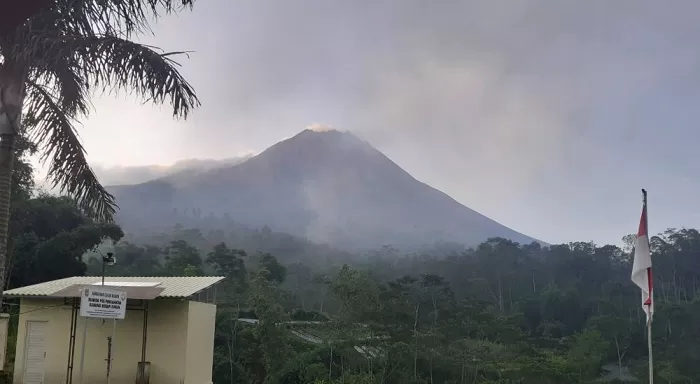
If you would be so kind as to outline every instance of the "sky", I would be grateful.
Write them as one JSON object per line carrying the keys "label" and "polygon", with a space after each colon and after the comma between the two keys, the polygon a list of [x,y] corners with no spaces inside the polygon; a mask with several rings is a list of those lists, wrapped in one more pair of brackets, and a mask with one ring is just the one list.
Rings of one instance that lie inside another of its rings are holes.
{"label": "sky", "polygon": [[589,241],[618,244],[622,236],[636,231],[641,209],[641,187],[649,191],[649,227],[655,233],[670,227],[700,227],[700,182],[697,169],[700,138],[700,2],[693,0],[557,0],[480,1],[362,0],[198,0],[193,11],[163,18],[154,26],[154,36],[144,36],[141,41],[171,51],[194,51],[180,60],[182,71],[196,89],[203,105],[186,121],[174,121],[167,107],[152,107],[134,99],[103,97],[94,100],[95,110],[79,129],[91,163],[98,167],[168,164],[191,158],[230,158],[258,152],[316,122],[360,135],[416,177],[502,224],[547,242]]}

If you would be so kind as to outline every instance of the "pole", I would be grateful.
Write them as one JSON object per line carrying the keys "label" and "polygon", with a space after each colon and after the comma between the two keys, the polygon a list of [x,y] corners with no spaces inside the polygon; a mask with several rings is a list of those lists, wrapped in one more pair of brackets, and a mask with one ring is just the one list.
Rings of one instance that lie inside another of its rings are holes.
{"label": "pole", "polygon": [[110,339],[109,348],[107,367],[107,371],[106,384],[110,384],[112,364],[114,353],[114,341],[116,329],[116,319],[113,319],[112,334]]}
{"label": "pole", "polygon": [[146,348],[147,344],[148,322],[148,301],[145,301],[143,311],[142,339],[141,360],[138,365],[138,370],[139,374],[138,378],[138,384],[142,384],[146,383]]}
{"label": "pole", "polygon": [[85,317],[84,323],[83,340],[82,338],[81,355],[80,365],[79,380],[79,384],[83,384],[84,362],[85,352],[86,340],[88,332],[87,321],[88,323],[88,317]]}
{"label": "pole", "polygon": [[[649,382],[651,384],[653,384],[654,373],[653,366],[652,329],[652,323],[651,312],[647,324],[648,353]],[[647,192],[645,189],[642,189],[643,199],[643,207],[645,211],[646,217],[645,223],[647,236],[649,236],[648,225],[649,220],[648,219]],[[652,278],[651,273],[648,278]],[[650,291],[650,296],[654,293]],[[653,302],[653,296],[652,298],[652,304]],[[649,309],[651,310],[651,305]]]}
{"label": "pole", "polygon": [[647,329],[648,329],[647,335],[648,339],[648,354],[649,362],[648,360],[649,368],[649,384],[653,384],[653,379],[654,375],[653,370],[653,366],[652,345],[652,324],[650,320],[648,323]]}
{"label": "pole", "polygon": [[72,372],[72,353],[71,349],[74,347],[75,339],[75,324],[78,320],[76,312],[76,300],[72,298],[71,316],[69,342],[68,353],[68,357],[66,377],[66,384],[70,384],[71,380]]}
{"label": "pole", "polygon": [[[113,319],[112,330],[111,336],[108,339],[107,367],[106,374],[106,383],[110,384],[113,357],[114,355],[114,342],[116,331],[116,319]],[[101,284],[104,288],[105,284],[106,266],[109,262],[112,266],[115,262],[112,252],[107,252],[106,258],[103,254],[102,259],[102,265]],[[104,318],[102,324],[104,324],[105,322]]]}

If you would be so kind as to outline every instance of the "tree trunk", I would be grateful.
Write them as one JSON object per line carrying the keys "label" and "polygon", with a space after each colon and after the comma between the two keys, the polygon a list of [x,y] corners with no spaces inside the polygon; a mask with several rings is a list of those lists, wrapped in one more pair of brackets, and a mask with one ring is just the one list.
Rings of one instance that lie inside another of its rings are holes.
{"label": "tree trunk", "polygon": [[504,310],[503,295],[502,288],[502,284],[500,272],[499,271],[498,278],[498,301],[500,313],[503,314]]}
{"label": "tree trunk", "polygon": [[322,288],[321,301],[319,311],[321,314],[323,313],[325,297],[326,295],[326,288],[324,288],[323,290]]}
{"label": "tree trunk", "polygon": [[677,303],[680,302],[680,294],[678,288],[676,274],[675,258],[674,256],[673,265],[673,283],[674,293],[675,299]]}
{"label": "tree trunk", "polygon": [[627,346],[625,346],[625,349],[621,351],[621,346],[619,342],[619,340],[617,336],[616,335],[614,339],[615,343],[618,360],[618,374],[621,375],[622,373],[622,361],[625,355],[627,350]]}
{"label": "tree trunk", "polygon": [[414,304],[414,308],[415,312],[414,317],[414,324],[413,328],[414,338],[414,380],[417,380],[417,359],[418,351],[417,353],[418,345],[418,338],[417,327],[418,319],[420,304],[418,303]]}
{"label": "tree trunk", "polygon": [[331,341],[330,346],[330,355],[329,368],[329,372],[328,376],[329,384],[332,380],[332,372],[333,354],[333,345]]}
{"label": "tree trunk", "polygon": [[[11,182],[13,169],[14,151],[14,135],[0,135],[0,292],[4,292],[7,274],[6,268],[7,264],[7,247],[9,227],[11,192]],[[2,297],[0,293],[0,311],[1,311]]]}
{"label": "tree trunk", "polygon": [[437,300],[434,291],[431,296],[433,307],[434,319],[432,329],[432,339],[433,345],[431,349],[430,364],[430,383],[433,384],[433,362],[435,349],[436,339],[436,332],[438,316],[437,304]]}
{"label": "tree trunk", "polygon": [[663,280],[662,276],[659,276],[659,278],[662,294],[662,299],[666,301],[667,302],[669,302],[668,296],[666,288],[666,285]]}
{"label": "tree trunk", "polygon": [[303,295],[302,297],[300,286],[299,279],[297,276],[296,283],[296,292],[297,296],[301,301],[302,310],[305,311],[306,311],[305,302]]}
{"label": "tree trunk", "polygon": [[237,308],[236,315],[236,321],[229,317],[230,338],[229,349],[229,360],[230,380],[231,384],[234,384],[234,369],[233,352],[237,338],[238,315],[240,312],[240,304],[237,300],[236,307]]}
{"label": "tree trunk", "polygon": [[234,376],[233,349],[233,341],[232,339],[227,341],[228,352],[229,362],[229,374],[230,384],[234,384]]}
{"label": "tree trunk", "polygon": [[429,362],[429,368],[430,384],[433,384],[433,348],[431,348],[431,354]]}
{"label": "tree trunk", "polygon": [[512,289],[513,288],[509,287],[509,311],[512,311],[513,306]]}
{"label": "tree trunk", "polygon": [[[20,72],[16,71],[6,62],[0,68],[0,290],[4,291],[6,276],[8,231],[9,227],[11,195],[11,184],[13,169],[15,139],[20,130],[22,106],[24,95],[24,77]],[[0,294],[0,305],[2,299]]]}

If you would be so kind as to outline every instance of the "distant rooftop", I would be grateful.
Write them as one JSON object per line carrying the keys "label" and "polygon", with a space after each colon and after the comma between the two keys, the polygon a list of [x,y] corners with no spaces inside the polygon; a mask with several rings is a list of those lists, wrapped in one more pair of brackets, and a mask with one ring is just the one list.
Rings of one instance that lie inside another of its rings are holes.
{"label": "distant rooftop", "polygon": [[[188,298],[208,288],[224,279],[224,277],[216,276],[189,276],[185,277],[105,277],[105,285],[111,287],[156,287],[165,288],[157,297],[168,298]],[[76,276],[13,289],[4,292],[4,296],[9,297],[47,297],[52,296],[58,292],[75,285],[97,285],[101,284],[101,277],[89,276]]]}

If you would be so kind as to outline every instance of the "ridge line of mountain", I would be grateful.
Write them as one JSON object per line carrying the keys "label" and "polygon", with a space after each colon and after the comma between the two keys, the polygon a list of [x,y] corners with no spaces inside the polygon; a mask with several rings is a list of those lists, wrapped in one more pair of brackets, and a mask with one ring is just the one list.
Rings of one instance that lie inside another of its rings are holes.
{"label": "ridge line of mountain", "polygon": [[461,243],[468,246],[476,245],[491,237],[501,237],[527,244],[537,240],[505,226],[462,204],[447,194],[417,179],[368,142],[351,133],[334,130],[313,131],[307,129],[292,137],[274,144],[258,154],[236,164],[213,168],[200,172],[183,171],[138,184],[109,186],[121,208],[117,218],[126,228],[157,229],[177,221],[194,219],[186,216],[198,211],[198,219],[206,218],[214,227],[226,218],[251,227],[270,226],[276,230],[345,249],[369,248],[390,244],[400,247],[413,247],[443,241]]}

